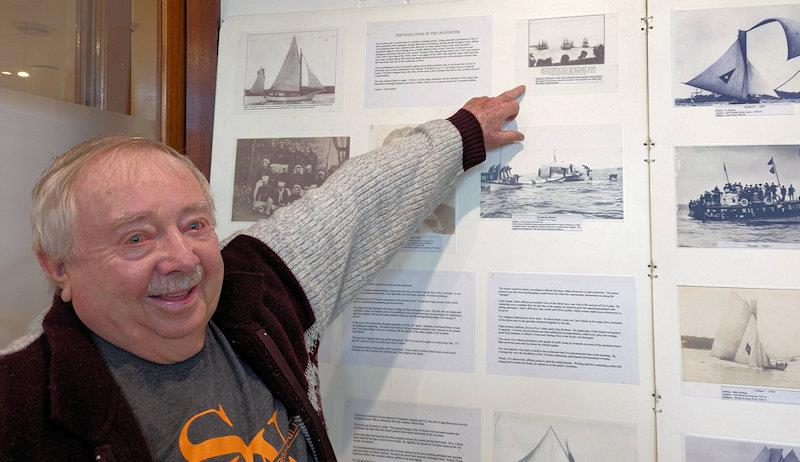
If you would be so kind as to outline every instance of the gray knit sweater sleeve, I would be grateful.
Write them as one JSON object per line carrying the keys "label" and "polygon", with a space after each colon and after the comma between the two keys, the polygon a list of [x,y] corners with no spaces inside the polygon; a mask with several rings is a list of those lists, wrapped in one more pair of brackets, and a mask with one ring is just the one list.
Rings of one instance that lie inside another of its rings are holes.
{"label": "gray knit sweater sleeve", "polygon": [[462,137],[454,125],[445,120],[436,120],[419,126],[413,133],[395,143],[348,160],[318,189],[310,191],[307,196],[276,212],[273,216],[237,233],[226,240],[223,245],[240,233],[259,238],[280,256],[302,286],[315,313],[317,333],[321,333],[354,297],[391,259],[419,225],[452,189],[462,171]]}

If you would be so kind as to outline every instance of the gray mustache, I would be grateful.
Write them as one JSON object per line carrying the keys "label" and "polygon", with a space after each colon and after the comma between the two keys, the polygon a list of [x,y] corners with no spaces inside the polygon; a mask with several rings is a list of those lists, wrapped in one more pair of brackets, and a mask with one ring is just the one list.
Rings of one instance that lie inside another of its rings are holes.
{"label": "gray mustache", "polygon": [[193,271],[187,273],[179,272],[173,272],[166,275],[156,275],[150,282],[147,289],[150,296],[155,296],[186,291],[200,283],[203,277],[203,270],[200,265],[196,265]]}

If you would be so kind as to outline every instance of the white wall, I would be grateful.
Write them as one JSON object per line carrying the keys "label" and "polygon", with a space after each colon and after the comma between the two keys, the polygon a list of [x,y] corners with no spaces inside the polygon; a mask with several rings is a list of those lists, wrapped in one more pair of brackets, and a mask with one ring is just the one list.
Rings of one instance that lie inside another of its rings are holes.
{"label": "white wall", "polygon": [[0,349],[23,334],[30,321],[40,312],[48,307],[51,299],[44,276],[40,270],[31,249],[29,220],[30,206],[30,189],[53,158],[84,139],[103,134],[117,133],[138,134],[152,138],[158,131],[154,122],[21,93],[0,89],[0,139],[2,143],[0,150],[0,198],[0,216],[2,220],[2,235],[0,239],[0,331]]}

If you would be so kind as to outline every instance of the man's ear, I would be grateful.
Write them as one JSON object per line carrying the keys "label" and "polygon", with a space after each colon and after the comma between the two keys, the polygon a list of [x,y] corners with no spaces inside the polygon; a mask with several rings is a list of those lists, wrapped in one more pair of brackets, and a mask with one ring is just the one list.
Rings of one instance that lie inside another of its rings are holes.
{"label": "man's ear", "polygon": [[66,270],[64,262],[55,260],[46,255],[43,251],[37,251],[36,256],[39,263],[43,270],[47,273],[48,277],[60,290],[61,299],[65,302],[71,301],[72,296],[69,276]]}

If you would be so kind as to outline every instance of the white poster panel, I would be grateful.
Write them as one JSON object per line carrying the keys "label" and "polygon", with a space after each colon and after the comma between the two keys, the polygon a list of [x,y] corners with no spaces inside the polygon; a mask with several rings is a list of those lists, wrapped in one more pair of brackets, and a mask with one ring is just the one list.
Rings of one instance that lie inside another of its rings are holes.
{"label": "white poster panel", "polygon": [[492,20],[490,16],[393,22],[371,23],[367,24],[367,38],[365,88],[365,104],[367,108],[378,108],[426,106],[459,106],[474,96],[491,93]]}
{"label": "white poster panel", "polygon": [[345,460],[366,462],[421,461],[477,462],[480,458],[480,410],[475,408],[465,408],[360,400],[345,400],[344,437]]}
{"label": "white poster panel", "polygon": [[342,362],[348,364],[388,367],[470,372],[474,370],[475,288],[475,274],[468,272],[442,271],[386,270],[380,274],[355,298],[351,309],[345,310],[342,350]]}
{"label": "white poster panel", "polygon": [[488,372],[499,374],[634,384],[638,383],[638,349],[636,323],[636,277],[626,276],[566,275],[510,273],[492,273],[489,278],[488,297]]}

